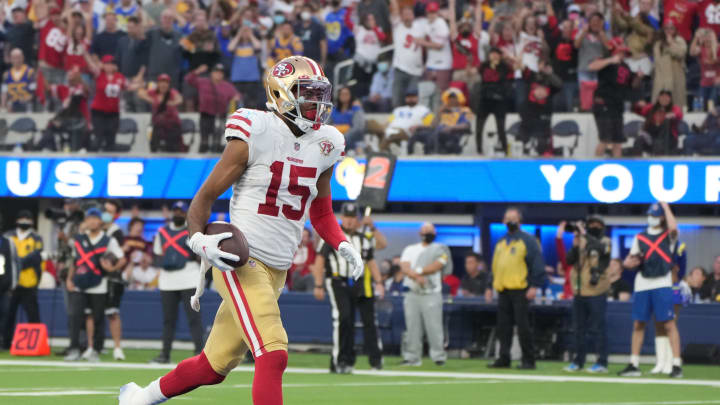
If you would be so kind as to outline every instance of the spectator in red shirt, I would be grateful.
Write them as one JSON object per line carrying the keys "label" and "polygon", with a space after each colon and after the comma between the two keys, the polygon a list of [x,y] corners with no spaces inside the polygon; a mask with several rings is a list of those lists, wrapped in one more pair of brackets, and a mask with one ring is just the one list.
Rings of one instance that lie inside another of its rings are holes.
{"label": "spectator in red shirt", "polygon": [[119,124],[119,102],[122,91],[129,88],[125,77],[117,71],[117,67],[113,55],[106,55],[102,57],[101,64],[96,64],[89,54],[85,53],[85,58],[91,71],[95,77],[95,95],[91,105],[91,120],[95,137],[91,150],[115,151],[115,141]]}
{"label": "spectator in red shirt", "polygon": [[[42,74],[44,82],[48,85],[57,85],[65,83],[65,71],[63,68],[63,56],[67,42],[65,23],[61,18],[60,9],[53,5],[40,2],[35,5],[35,11],[37,19],[36,28],[40,30],[38,51],[39,69]],[[50,109],[55,109],[57,104],[53,99],[49,104]]]}
{"label": "spectator in red shirt", "polygon": [[170,86],[171,79],[169,75],[165,74],[160,74],[157,79],[157,85],[153,88],[149,90],[142,88],[138,89],[137,96],[151,105],[152,109],[152,123],[153,131],[150,146],[152,152],[160,151],[169,152],[186,152],[187,148],[182,139],[181,123],[177,108],[177,106],[181,104],[183,99],[181,94]]}
{"label": "spectator in red shirt", "polygon": [[689,56],[698,58],[701,73],[699,94],[702,99],[703,109],[712,110],[708,108],[708,102],[712,101],[714,105],[717,98],[717,84],[720,80],[720,57],[717,40],[716,36],[713,31],[707,28],[700,28],[696,32],[689,50]]}
{"label": "spectator in red shirt", "polygon": [[699,15],[700,27],[712,29],[716,36],[720,35],[720,0],[705,0],[697,7],[697,14]]}
{"label": "spectator in red shirt", "polygon": [[656,102],[652,104],[642,101],[638,103],[635,112],[645,117],[645,123],[635,139],[634,149],[637,154],[648,154],[651,156],[666,156],[674,154],[678,151],[678,124],[682,119],[683,115],[681,109],[678,105],[674,105],[671,91],[663,89],[660,93]]}
{"label": "spectator in red shirt", "polygon": [[77,11],[73,13],[68,25],[67,35],[68,39],[68,43],[65,51],[64,60],[64,68],[68,72],[77,67],[82,75],[87,75],[88,81],[90,71],[83,55],[88,52],[92,35],[92,16],[84,16],[81,12]]}
{"label": "spectator in red shirt", "polygon": [[[489,38],[486,33],[482,31],[482,22],[477,20],[477,18],[482,18],[482,14],[477,12],[475,25],[471,19],[464,18],[456,22],[456,0],[451,0],[449,4],[449,16],[450,34],[453,57],[453,73],[452,77],[453,81],[461,81],[466,83],[469,88],[477,81],[478,77],[476,70],[480,63],[479,54],[480,56],[479,46],[489,46]],[[480,45],[481,39],[485,39],[484,44]]]}
{"label": "spectator in red shirt", "polygon": [[228,111],[228,107],[231,101],[236,101],[240,98],[234,86],[224,78],[224,67],[221,63],[214,66],[209,78],[199,76],[208,70],[208,65],[202,65],[187,75],[185,79],[188,84],[196,88],[198,92],[198,110],[200,113],[200,129],[201,141],[199,153],[213,152],[217,153],[222,151],[222,147],[220,144],[222,136],[216,132],[216,120],[222,120],[221,127],[222,129]]}
{"label": "spectator in red shirt", "polygon": [[676,28],[679,35],[683,37],[684,40],[690,42],[692,35],[692,27],[693,19],[698,9],[698,2],[690,0],[664,0],[664,22],[671,21]]}

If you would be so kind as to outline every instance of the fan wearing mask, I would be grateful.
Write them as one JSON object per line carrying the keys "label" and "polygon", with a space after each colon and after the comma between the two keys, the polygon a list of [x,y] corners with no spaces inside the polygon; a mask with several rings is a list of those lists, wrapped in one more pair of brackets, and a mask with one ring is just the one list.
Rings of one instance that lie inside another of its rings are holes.
{"label": "fan wearing mask", "polygon": [[155,259],[155,265],[161,269],[158,281],[158,286],[161,292],[161,297],[163,313],[163,341],[161,353],[150,362],[161,364],[170,364],[170,354],[175,333],[178,314],[178,305],[182,304],[189,325],[194,347],[195,354],[199,354],[203,347],[201,313],[193,310],[190,305],[190,297],[194,294],[197,274],[200,270],[198,258],[187,246],[188,233],[186,220],[187,204],[182,201],[177,201],[172,206],[172,214],[169,224],[160,228],[153,241],[153,252]]}
{"label": "fan wearing mask", "polygon": [[14,334],[16,315],[20,305],[24,309],[30,323],[36,323],[40,321],[37,291],[42,272],[41,264],[42,260],[43,241],[33,228],[33,216],[30,211],[24,210],[19,212],[15,224],[15,229],[7,232],[5,236],[11,243],[17,262],[18,274],[17,279],[11,282],[11,292],[6,325],[0,325],[0,328],[4,328],[4,348],[9,350]]}
{"label": "fan wearing mask", "polygon": [[[674,264],[675,251],[678,245],[678,228],[676,219],[667,203],[660,202],[651,205],[648,211],[647,229],[635,236],[629,255],[623,262],[624,268],[638,270],[634,285],[632,316],[634,321],[633,326],[630,362],[618,375],[636,377],[642,375],[639,365],[639,358],[644,338],[646,324],[653,315],[656,322],[663,325],[671,348],[672,368],[669,374],[671,378],[682,378],[680,350],[680,339],[675,319],[673,296],[672,268]],[[664,347],[664,342],[656,342],[657,347]]]}
{"label": "fan wearing mask", "polygon": [[430,356],[437,366],[444,366],[447,356],[444,347],[444,337],[442,317],[442,277],[444,272],[452,262],[448,250],[445,245],[435,242],[436,230],[432,223],[424,223],[420,230],[421,242],[408,246],[403,250],[400,262],[401,271],[405,274],[405,284],[409,290],[405,296],[403,304],[407,335],[407,342],[402,353],[404,366],[418,366],[422,365],[423,341],[423,335],[427,335]]}
{"label": "fan wearing mask", "polygon": [[592,348],[594,343],[597,354],[597,362],[586,371],[593,373],[607,373],[608,360],[606,319],[607,295],[610,288],[610,281],[607,270],[610,262],[611,246],[611,241],[605,234],[605,224],[602,218],[596,216],[592,216],[587,219],[585,226],[581,221],[577,223],[573,241],[573,245],[567,255],[567,263],[572,266],[570,278],[573,291],[573,315],[576,344],[576,354],[571,364],[565,367],[564,371],[573,372],[581,370],[585,364],[587,348]]}
{"label": "fan wearing mask", "polygon": [[522,361],[517,369],[536,369],[535,363],[533,341],[529,317],[529,303],[535,299],[538,288],[544,285],[545,279],[544,263],[540,246],[535,237],[521,230],[522,215],[520,209],[516,207],[508,207],[505,212],[503,222],[509,231],[496,243],[492,261],[493,287],[498,293],[497,334],[500,345],[499,357],[487,367],[494,368],[507,368],[511,367],[510,351],[513,334],[513,324],[517,325],[522,353]]}

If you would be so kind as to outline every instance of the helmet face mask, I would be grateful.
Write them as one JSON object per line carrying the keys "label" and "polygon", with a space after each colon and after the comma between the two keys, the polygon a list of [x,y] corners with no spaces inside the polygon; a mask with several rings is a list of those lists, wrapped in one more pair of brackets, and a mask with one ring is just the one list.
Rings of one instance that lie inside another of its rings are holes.
{"label": "helmet face mask", "polygon": [[268,71],[265,78],[266,90],[268,100],[267,104],[268,108],[281,114],[293,122],[303,133],[312,129],[316,130],[329,119],[332,108],[332,86],[318,65],[311,59],[299,56],[293,56],[280,61]]}

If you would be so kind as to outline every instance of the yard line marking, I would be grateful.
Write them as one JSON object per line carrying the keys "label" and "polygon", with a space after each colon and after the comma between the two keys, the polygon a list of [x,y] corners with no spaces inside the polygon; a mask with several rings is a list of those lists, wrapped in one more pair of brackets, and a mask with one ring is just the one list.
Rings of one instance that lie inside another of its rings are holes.
{"label": "yard line marking", "polygon": [[[40,372],[44,373],[51,372],[67,372],[67,370],[59,369],[56,367],[54,368],[35,368],[23,370],[13,369],[0,369],[0,373],[33,373]],[[78,368],[73,371],[93,371],[93,369],[89,367],[85,367],[83,368]]]}
{"label": "yard line marking", "polygon": [[548,403],[516,404],[514,405],[691,405],[714,404],[720,404],[720,400],[685,400],[681,401],[668,401],[636,402],[597,402],[575,403],[567,403],[559,402]]}
{"label": "yard line marking", "polygon": [[[465,384],[490,384],[503,383],[503,381],[497,380],[444,380],[442,381],[432,381],[418,382],[408,381],[386,382],[366,382],[344,383],[323,384],[315,383],[295,383],[283,384],[283,389],[288,388],[315,388],[319,387],[324,388],[342,387],[391,386],[406,386],[429,385]],[[252,384],[236,384],[227,386],[219,385],[211,386],[217,388],[252,388]]]}
{"label": "yard line marking", "polygon": [[114,391],[79,390],[68,390],[66,391],[47,391],[25,392],[0,392],[0,396],[15,397],[29,397],[52,396],[67,396],[90,395],[114,395],[118,393]]}
{"label": "yard line marking", "polygon": [[[425,371],[395,371],[355,370],[353,374],[358,375],[384,377],[412,377],[493,380],[535,381],[548,382],[577,382],[662,385],[699,386],[720,387],[720,380],[703,380],[656,378],[619,377],[573,376],[556,376],[521,374],[481,373],[459,372]],[[175,365],[131,363],[99,363],[47,361],[13,360],[0,360],[0,366],[34,366],[80,368],[152,369],[163,370],[173,369]],[[328,368],[297,368],[289,367],[285,373],[310,374],[329,374]],[[233,370],[237,372],[254,372],[254,367],[240,366]]]}

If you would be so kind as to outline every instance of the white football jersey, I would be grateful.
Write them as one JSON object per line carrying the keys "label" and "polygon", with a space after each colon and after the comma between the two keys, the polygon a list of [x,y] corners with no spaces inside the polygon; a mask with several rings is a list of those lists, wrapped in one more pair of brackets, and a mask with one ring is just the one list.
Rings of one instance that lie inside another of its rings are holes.
{"label": "white football jersey", "polygon": [[310,131],[297,138],[282,119],[272,112],[247,109],[238,109],[227,121],[225,133],[226,140],[239,139],[247,142],[249,149],[248,163],[245,172],[234,185],[229,209],[231,223],[238,227],[247,238],[251,256],[276,269],[286,270],[291,266],[293,257],[299,245],[309,206],[317,194],[316,182],[320,175],[344,156],[345,143],[344,136],[333,126],[323,125],[316,131]]}

